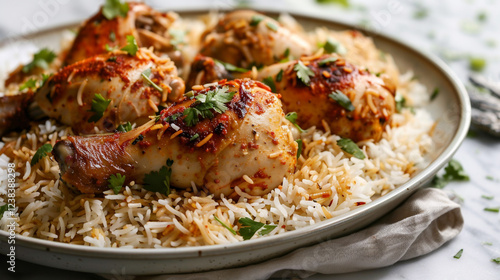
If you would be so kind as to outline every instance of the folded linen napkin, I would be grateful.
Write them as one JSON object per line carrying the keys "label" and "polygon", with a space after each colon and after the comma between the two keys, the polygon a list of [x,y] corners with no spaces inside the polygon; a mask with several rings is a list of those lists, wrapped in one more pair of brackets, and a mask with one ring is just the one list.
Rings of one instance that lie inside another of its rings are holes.
{"label": "folded linen napkin", "polygon": [[463,226],[463,220],[459,205],[448,198],[445,192],[438,189],[426,188],[419,190],[403,203],[391,212],[371,225],[364,229],[344,237],[327,241],[308,247],[298,249],[284,256],[266,261],[262,263],[243,267],[191,274],[143,276],[134,279],[139,280],[174,280],[251,279],[266,279],[270,277],[306,277],[316,273],[327,274],[334,274],[352,272],[389,266],[399,261],[414,258],[428,253],[438,248],[459,234]]}

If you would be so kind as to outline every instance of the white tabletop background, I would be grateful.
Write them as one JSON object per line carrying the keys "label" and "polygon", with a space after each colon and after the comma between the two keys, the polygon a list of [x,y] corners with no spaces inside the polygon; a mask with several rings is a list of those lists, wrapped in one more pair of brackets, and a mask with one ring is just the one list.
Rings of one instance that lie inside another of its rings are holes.
{"label": "white tabletop background", "polygon": [[[260,7],[271,7],[286,11],[307,11],[388,34],[401,39],[414,46],[438,55],[448,63],[466,85],[469,72],[469,57],[478,57],[486,59],[487,65],[483,72],[487,77],[500,81],[500,0],[375,0],[369,1],[351,0],[349,9],[336,5],[319,5],[313,0],[239,0],[195,0],[173,1],[150,0],[146,2],[156,8],[176,10],[192,8],[226,8],[244,3]],[[500,214],[484,211],[484,207],[500,207],[500,140],[481,133],[476,133],[475,137],[467,138],[454,157],[462,163],[470,178],[469,182],[451,183],[444,188],[463,198],[462,211],[465,221],[464,229],[456,238],[430,254],[384,268],[354,273],[337,275],[314,275],[312,279],[500,279],[500,264],[493,263],[491,259],[500,257]],[[10,37],[38,31],[61,24],[77,22],[95,13],[103,0],[72,1],[66,0],[34,0],[10,1],[2,0],[0,11],[0,41]],[[0,279],[100,279],[93,275],[54,269],[17,261],[15,275],[6,271],[6,256],[0,256]],[[462,248],[464,253],[459,260],[452,257]],[[494,200],[483,199],[481,195],[494,195]],[[483,20],[478,19],[481,14],[485,16]],[[489,241],[491,245],[483,244]]]}

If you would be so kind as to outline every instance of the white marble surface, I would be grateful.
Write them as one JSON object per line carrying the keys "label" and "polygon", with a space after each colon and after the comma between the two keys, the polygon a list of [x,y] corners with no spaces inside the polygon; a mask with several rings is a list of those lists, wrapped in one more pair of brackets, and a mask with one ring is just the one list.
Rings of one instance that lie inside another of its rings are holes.
{"label": "white marble surface", "polygon": [[[361,1],[351,0],[351,8],[345,9],[335,5],[318,5],[311,0],[241,1],[223,0],[201,1],[168,1],[154,0],[146,2],[156,7],[177,9],[207,6],[218,7],[229,7],[238,2],[249,2],[264,7],[271,7],[291,11],[309,10],[315,13],[384,32],[404,40],[415,46],[442,56],[466,84],[469,72],[467,56],[476,56],[488,59],[484,74],[493,79],[500,81],[500,1],[490,0],[420,0],[391,0]],[[463,198],[462,209],[465,221],[464,229],[460,235],[437,250],[427,255],[380,269],[333,276],[315,275],[312,279],[500,279],[500,264],[496,264],[490,259],[500,257],[500,214],[484,211],[484,207],[500,207],[500,140],[479,132],[475,137],[467,138],[454,157],[460,161],[471,178],[470,182],[456,182],[448,184],[445,189]],[[75,1],[63,0],[25,0],[4,2],[0,14],[0,40],[17,35],[83,19],[94,12],[100,0]],[[16,279],[89,279],[92,275],[57,270],[19,262]],[[0,279],[8,279],[13,276],[2,269],[0,273]],[[460,259],[452,258],[461,248],[465,251]],[[477,20],[479,13],[485,13],[486,19],[482,22]],[[482,195],[494,195],[494,200],[483,199]],[[415,18],[417,11],[427,15],[422,18]],[[0,261],[5,264],[5,257],[1,255]],[[484,242],[492,242],[485,246]]]}

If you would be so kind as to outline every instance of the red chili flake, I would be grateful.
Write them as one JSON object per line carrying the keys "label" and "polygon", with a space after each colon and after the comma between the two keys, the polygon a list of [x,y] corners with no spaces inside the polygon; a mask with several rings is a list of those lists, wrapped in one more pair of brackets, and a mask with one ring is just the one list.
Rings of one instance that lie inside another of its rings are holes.
{"label": "red chili flake", "polygon": [[249,142],[248,144],[248,148],[252,150],[258,149],[259,147],[259,145],[252,142]]}
{"label": "red chili flake", "polygon": [[141,148],[146,148],[150,146],[152,144],[148,141],[141,141],[140,140],[139,145]]}
{"label": "red chili flake", "polygon": [[357,202],[356,205],[357,206],[363,205],[367,203],[363,202]]}

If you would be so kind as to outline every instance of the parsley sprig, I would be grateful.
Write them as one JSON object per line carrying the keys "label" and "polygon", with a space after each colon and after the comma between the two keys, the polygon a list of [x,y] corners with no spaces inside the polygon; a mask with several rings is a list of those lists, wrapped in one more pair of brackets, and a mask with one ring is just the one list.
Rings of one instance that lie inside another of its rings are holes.
{"label": "parsley sprig", "polygon": [[297,124],[298,114],[295,112],[291,112],[286,114],[285,118],[289,121],[298,129],[300,133],[304,133],[305,131]]}
{"label": "parsley sprig", "polygon": [[151,74],[151,68],[149,68],[147,69],[141,73],[141,74],[146,81],[152,86],[156,89],[161,92],[163,92],[163,89],[160,87],[149,78]]}
{"label": "parsley sprig", "polygon": [[4,214],[8,209],[8,204],[3,204],[5,205],[0,206],[0,219],[2,218]]}
{"label": "parsley sprig", "polygon": [[135,56],[138,50],[138,46],[135,37],[131,35],[127,35],[126,37],[127,45],[122,48],[121,49],[121,50],[126,51],[129,55],[134,56]]}
{"label": "parsley sprig", "polygon": [[351,101],[345,94],[338,90],[337,90],[328,95],[328,97],[329,97],[335,101],[345,109],[351,112],[355,110],[355,108]]}
{"label": "parsley sprig", "polygon": [[365,155],[355,142],[350,139],[346,138],[341,138],[341,139],[337,141],[337,145],[344,151],[359,159],[365,159]]}
{"label": "parsley sprig", "polygon": [[[265,225],[264,223],[253,221],[252,219],[248,218],[241,218],[238,220],[241,225],[241,226],[238,232],[243,238],[245,240],[251,239],[255,234],[258,230],[260,235],[264,235],[270,233],[275,227],[276,229],[276,225]],[[264,228],[261,230],[259,229]]]}
{"label": "parsley sprig", "polygon": [[91,122],[96,122],[100,120],[102,118],[105,111],[111,101],[111,99],[106,99],[100,94],[95,94],[93,99],[92,100],[91,110],[88,111],[90,112],[94,112],[94,113],[88,120],[89,124]]}
{"label": "parsley sprig", "polygon": [[218,218],[218,217],[214,215],[215,216],[213,216],[216,221],[220,223],[223,227],[227,229],[232,233],[235,235],[238,233],[235,230],[224,223],[219,219]]}
{"label": "parsley sprig", "polygon": [[247,72],[251,70],[249,70],[244,68],[238,67],[232,64],[218,60],[214,59],[215,61],[215,63],[219,64],[227,70],[227,71],[234,72],[246,73]]}
{"label": "parsley sprig", "polygon": [[124,124],[120,124],[117,128],[116,130],[119,132],[127,132],[132,130],[132,126],[130,122],[128,122]]}
{"label": "parsley sprig", "polygon": [[271,92],[276,93],[276,86],[273,78],[269,76],[265,78],[261,81],[265,84],[270,87],[271,91]]}
{"label": "parsley sprig", "polygon": [[159,171],[153,171],[145,175],[144,180],[144,188],[149,191],[156,192],[166,195],[170,195],[170,186],[172,170],[173,160],[167,158],[166,166],[162,166]]}
{"label": "parsley sprig", "polygon": [[33,157],[30,163],[31,163],[31,166],[33,166],[39,162],[43,157],[47,156],[48,153],[52,152],[52,145],[47,143],[47,144],[42,145],[36,152]]}
{"label": "parsley sprig", "polygon": [[221,88],[217,88],[213,90],[209,90],[206,94],[200,94],[195,96],[196,101],[193,106],[184,110],[183,115],[185,116],[184,121],[187,126],[191,127],[195,125],[200,121],[200,117],[203,119],[212,119],[214,116],[212,110],[216,112],[221,114],[225,112],[228,108],[225,104],[231,101],[235,93],[236,92],[229,92],[228,86]]}
{"label": "parsley sprig", "polygon": [[19,91],[23,91],[25,89],[30,89],[35,90],[37,87],[37,82],[36,80],[31,78],[32,79],[30,79],[24,83],[19,87]]}
{"label": "parsley sprig", "polygon": [[312,77],[314,76],[314,72],[308,67],[301,62],[300,59],[294,67],[295,72],[296,70],[297,76],[305,85],[309,86],[310,84],[310,77]]}
{"label": "parsley sprig", "polygon": [[114,193],[114,194],[118,194],[122,188],[126,178],[126,176],[119,173],[115,174],[112,174],[108,180],[109,185],[110,189],[112,189]]}
{"label": "parsley sprig", "polygon": [[302,152],[303,147],[303,143],[302,139],[299,139],[295,140],[298,145],[297,158],[298,159],[299,159]]}
{"label": "parsley sprig", "polygon": [[129,10],[129,5],[127,2],[123,3],[119,0],[106,0],[105,4],[104,4],[102,9],[102,13],[106,19],[111,20],[118,16],[124,17],[125,18],[126,17]]}
{"label": "parsley sprig", "polygon": [[324,45],[323,44],[323,49],[324,49],[326,53],[337,53],[341,55],[342,55],[346,54],[347,50],[346,49],[341,43],[337,41],[332,38],[328,38]]}
{"label": "parsley sprig", "polygon": [[44,48],[35,54],[32,61],[28,64],[23,66],[22,71],[22,72],[27,73],[29,72],[36,67],[44,69],[48,69],[49,68],[49,64],[56,58],[56,54],[52,51],[46,48]]}
{"label": "parsley sprig", "polygon": [[452,159],[445,168],[445,172],[442,177],[441,177],[437,175],[433,178],[432,183],[434,187],[442,189],[443,188],[450,182],[453,181],[469,181],[470,179],[468,175],[465,172],[462,166],[457,160],[453,159]]}

